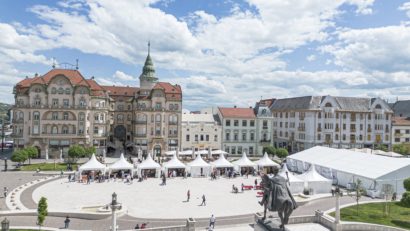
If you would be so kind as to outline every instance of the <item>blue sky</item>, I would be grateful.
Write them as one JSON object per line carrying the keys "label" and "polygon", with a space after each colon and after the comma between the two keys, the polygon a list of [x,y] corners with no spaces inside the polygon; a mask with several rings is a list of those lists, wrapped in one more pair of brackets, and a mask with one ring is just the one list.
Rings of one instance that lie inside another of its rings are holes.
{"label": "blue sky", "polygon": [[121,0],[117,1],[103,0],[21,1],[4,0],[0,2],[0,94],[3,102],[12,103],[14,98],[12,92],[13,86],[26,76],[32,76],[36,73],[43,74],[50,70],[53,62],[74,64],[78,58],[81,73],[88,78],[92,76],[102,85],[123,85],[138,86],[138,80],[147,52],[147,41],[151,41],[151,53],[159,80],[179,84],[183,87],[183,107],[192,111],[211,106],[252,106],[261,98],[279,98],[309,95],[340,95],[344,96],[381,97],[390,101],[410,98],[410,2],[401,1],[345,0],[332,1],[324,0],[296,1],[268,0],[219,1],[199,0]]}

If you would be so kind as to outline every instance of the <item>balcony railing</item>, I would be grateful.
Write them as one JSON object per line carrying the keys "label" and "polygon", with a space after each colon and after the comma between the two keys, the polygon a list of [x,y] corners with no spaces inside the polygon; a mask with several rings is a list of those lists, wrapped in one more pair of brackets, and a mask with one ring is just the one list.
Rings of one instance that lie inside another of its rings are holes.
{"label": "balcony railing", "polygon": [[169,125],[178,125],[178,122],[176,121],[171,121],[170,120]]}
{"label": "balcony railing", "polygon": [[272,141],[269,139],[261,139],[260,142],[263,143],[269,143]]}
{"label": "balcony railing", "polygon": [[168,137],[177,137],[179,135],[177,134],[168,134]]}

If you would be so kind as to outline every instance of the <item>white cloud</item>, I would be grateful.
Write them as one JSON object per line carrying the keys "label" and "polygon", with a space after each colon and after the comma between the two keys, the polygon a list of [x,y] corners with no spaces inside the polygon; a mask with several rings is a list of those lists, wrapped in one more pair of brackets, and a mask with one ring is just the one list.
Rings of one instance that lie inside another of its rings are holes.
{"label": "white cloud", "polygon": [[306,60],[310,62],[312,62],[316,60],[316,56],[314,55],[310,55],[306,57]]}
{"label": "white cloud", "polygon": [[410,18],[410,2],[406,2],[404,3],[400,6],[399,7],[398,9],[402,11],[405,11],[408,18],[409,16]]}
{"label": "white cloud", "polygon": [[124,72],[118,70],[113,74],[113,78],[116,79],[118,79],[126,81],[132,81],[137,79],[132,76],[124,73]]}

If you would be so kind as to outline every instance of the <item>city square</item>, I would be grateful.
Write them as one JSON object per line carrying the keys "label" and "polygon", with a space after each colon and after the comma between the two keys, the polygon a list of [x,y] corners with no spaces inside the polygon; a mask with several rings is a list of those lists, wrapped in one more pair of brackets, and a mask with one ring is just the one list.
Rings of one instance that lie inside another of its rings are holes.
{"label": "city square", "polygon": [[0,5],[0,231],[66,230],[121,231],[145,229],[153,231],[356,231],[367,230],[410,231],[410,2],[371,0],[310,1],[292,0],[236,0],[220,1],[198,0],[98,0],[18,1],[4,0]]}

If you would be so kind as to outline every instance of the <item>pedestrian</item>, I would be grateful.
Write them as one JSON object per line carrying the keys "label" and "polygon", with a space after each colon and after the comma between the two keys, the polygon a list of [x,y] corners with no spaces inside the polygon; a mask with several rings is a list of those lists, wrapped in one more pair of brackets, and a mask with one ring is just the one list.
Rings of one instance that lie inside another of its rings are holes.
{"label": "pedestrian", "polygon": [[204,194],[203,193],[201,206],[203,205],[206,206],[206,198]]}
{"label": "pedestrian", "polygon": [[140,229],[139,224],[137,224],[134,229]]}
{"label": "pedestrian", "polygon": [[61,170],[60,172],[60,176],[62,179],[63,175],[63,170]]}
{"label": "pedestrian", "polygon": [[189,202],[190,198],[190,190],[188,190],[187,193],[187,202]]}
{"label": "pedestrian", "polygon": [[255,181],[255,189],[256,189],[258,182],[256,178]]}
{"label": "pedestrian", "polygon": [[6,198],[8,193],[8,188],[6,187],[4,187],[4,198]]}
{"label": "pedestrian", "polygon": [[66,215],[66,219],[64,221],[64,225],[65,229],[68,229],[69,227],[70,220],[68,215],[67,217]]}
{"label": "pedestrian", "polygon": [[211,229],[211,225],[213,230],[214,229],[215,223],[216,218],[215,218],[213,214],[212,215],[210,219],[209,229]]}

